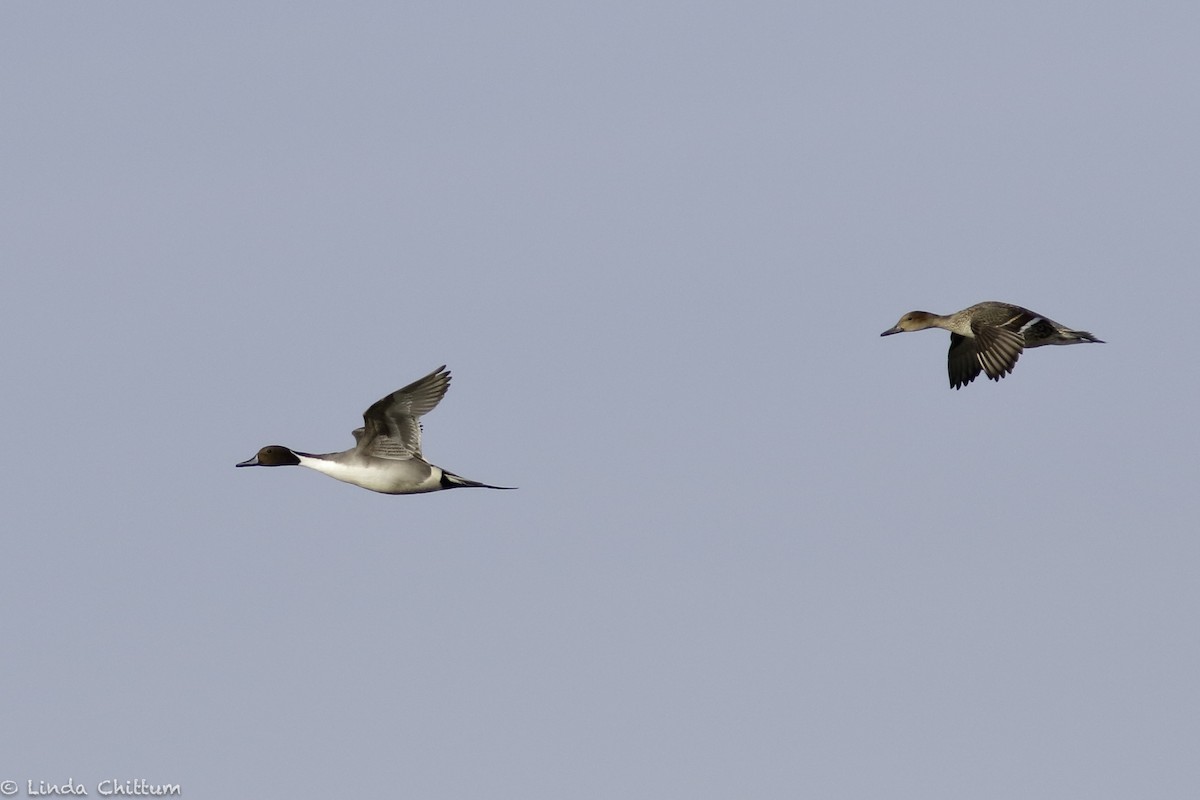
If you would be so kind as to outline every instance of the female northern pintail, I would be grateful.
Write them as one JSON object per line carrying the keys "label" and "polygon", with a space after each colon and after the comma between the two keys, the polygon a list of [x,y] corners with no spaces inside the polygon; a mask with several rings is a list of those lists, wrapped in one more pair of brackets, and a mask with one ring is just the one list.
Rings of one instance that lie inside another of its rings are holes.
{"label": "female northern pintail", "polygon": [[938,315],[922,311],[913,311],[905,314],[893,328],[883,332],[881,336],[936,327],[951,331],[948,365],[950,384],[956,390],[974,380],[982,370],[994,381],[998,381],[1012,371],[1023,349],[1051,345],[1063,345],[1087,342],[1104,343],[1089,332],[1070,329],[1048,318],[1022,307],[1002,302],[989,301],[974,305],[951,315]]}
{"label": "female northern pintail", "polygon": [[427,462],[421,454],[421,425],[419,418],[437,406],[449,387],[450,374],[444,365],[428,375],[372,404],[363,414],[364,426],[352,432],[357,444],[353,449],[342,452],[318,455],[300,452],[278,445],[264,446],[252,459],[239,463],[236,467],[301,465],[314,469],[337,479],[374,491],[389,494],[413,494],[463,487],[506,489],[516,488],[495,486],[466,479]]}

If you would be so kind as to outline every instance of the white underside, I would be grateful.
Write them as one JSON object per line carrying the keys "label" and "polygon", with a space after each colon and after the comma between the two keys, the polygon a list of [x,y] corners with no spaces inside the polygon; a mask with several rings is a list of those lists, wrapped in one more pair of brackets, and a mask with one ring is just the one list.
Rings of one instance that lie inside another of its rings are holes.
{"label": "white underside", "polygon": [[418,460],[391,460],[377,459],[377,463],[349,463],[297,454],[300,464],[339,480],[373,491],[390,494],[423,493],[440,489],[442,469]]}

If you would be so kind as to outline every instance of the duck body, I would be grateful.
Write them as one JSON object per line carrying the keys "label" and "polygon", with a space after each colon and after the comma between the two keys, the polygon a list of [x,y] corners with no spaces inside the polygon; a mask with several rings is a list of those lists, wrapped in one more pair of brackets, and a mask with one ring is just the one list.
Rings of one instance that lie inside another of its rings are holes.
{"label": "duck body", "polygon": [[352,432],[357,446],[347,451],[324,454],[305,453],[280,445],[262,447],[255,456],[235,466],[305,466],[339,480],[373,491],[388,494],[413,494],[465,487],[509,489],[514,487],[493,486],[464,478],[425,461],[421,452],[421,425],[418,419],[438,404],[448,389],[451,374],[443,366],[421,379],[377,401],[364,414],[364,426]]}
{"label": "duck body", "polygon": [[951,340],[948,356],[949,383],[956,390],[972,382],[983,371],[991,380],[998,381],[1011,372],[1024,349],[1053,345],[1103,342],[1087,331],[1070,329],[1043,315],[1020,306],[996,301],[986,301],[949,315],[940,315],[915,310],[904,315],[894,327],[883,332],[881,336],[939,327],[950,332]]}

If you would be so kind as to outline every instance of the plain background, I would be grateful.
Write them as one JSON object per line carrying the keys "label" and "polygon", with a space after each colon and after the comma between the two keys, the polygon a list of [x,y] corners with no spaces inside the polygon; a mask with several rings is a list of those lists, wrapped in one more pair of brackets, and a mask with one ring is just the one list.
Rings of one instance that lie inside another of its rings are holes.
{"label": "plain background", "polygon": [[[186,797],[613,798],[1179,798],[1200,796],[1200,648],[1195,336],[1200,258],[1200,6],[1192,2],[517,3],[7,3],[0,9],[2,469],[0,779],[96,784],[105,778],[181,784]],[[425,455],[462,476],[521,489],[380,496],[302,469],[234,470],[265,443],[318,452],[346,449],[367,405],[446,362],[456,375],[448,396],[425,420]],[[1028,351],[1008,379],[948,389],[943,331],[878,338],[909,309],[947,313],[988,298],[1020,303],[1109,343]]]}

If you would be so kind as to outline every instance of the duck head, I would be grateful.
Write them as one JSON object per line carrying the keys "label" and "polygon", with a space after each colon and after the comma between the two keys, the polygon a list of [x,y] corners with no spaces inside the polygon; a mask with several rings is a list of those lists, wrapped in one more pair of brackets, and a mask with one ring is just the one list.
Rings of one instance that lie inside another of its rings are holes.
{"label": "duck head", "polygon": [[296,454],[287,447],[276,445],[262,447],[255,456],[250,459],[236,464],[235,467],[262,466],[267,467],[291,465],[299,465],[300,461]]}
{"label": "duck head", "polygon": [[933,321],[938,315],[923,311],[911,311],[901,317],[896,325],[880,334],[881,336],[885,336],[903,332],[919,331],[935,326]]}

